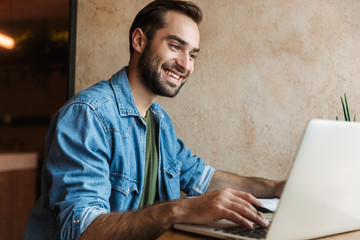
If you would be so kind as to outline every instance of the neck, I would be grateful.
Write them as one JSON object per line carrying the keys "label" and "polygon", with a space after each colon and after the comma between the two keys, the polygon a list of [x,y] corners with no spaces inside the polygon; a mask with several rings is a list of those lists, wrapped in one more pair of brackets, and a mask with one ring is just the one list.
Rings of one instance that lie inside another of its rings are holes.
{"label": "neck", "polygon": [[128,67],[127,68],[127,75],[129,82],[129,83],[136,106],[139,112],[142,117],[146,117],[146,113],[149,108],[156,100],[157,96],[152,93],[142,84],[140,80],[137,72],[136,65],[130,63]]}

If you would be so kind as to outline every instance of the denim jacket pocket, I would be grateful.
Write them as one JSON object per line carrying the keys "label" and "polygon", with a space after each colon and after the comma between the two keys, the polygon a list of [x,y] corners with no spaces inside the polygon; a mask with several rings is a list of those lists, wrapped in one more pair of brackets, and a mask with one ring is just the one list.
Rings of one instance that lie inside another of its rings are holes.
{"label": "denim jacket pocket", "polygon": [[165,181],[167,186],[169,200],[176,199],[180,198],[180,178],[182,162],[178,161],[174,161],[167,165],[164,169],[165,173],[165,177],[167,181]]}
{"label": "denim jacket pocket", "polygon": [[138,192],[138,185],[137,187],[138,182],[134,179],[132,179],[129,177],[125,175],[117,173],[111,173],[110,176],[110,180],[112,189],[116,190],[120,192],[126,196],[128,196],[133,192],[139,193]]}
{"label": "denim jacket pocket", "polygon": [[165,171],[169,176],[170,177],[175,177],[180,175],[181,171],[182,162],[175,160],[177,161],[172,162],[166,166],[164,170],[165,170]]}

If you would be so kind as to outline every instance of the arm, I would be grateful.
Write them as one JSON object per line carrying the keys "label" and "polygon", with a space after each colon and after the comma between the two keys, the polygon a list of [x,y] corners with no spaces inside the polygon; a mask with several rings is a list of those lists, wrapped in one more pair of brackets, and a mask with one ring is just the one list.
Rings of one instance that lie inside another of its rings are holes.
{"label": "arm", "polygon": [[53,225],[53,234],[59,239],[76,239],[81,233],[81,229],[87,227],[93,219],[102,214],[110,211],[110,206],[108,200],[111,193],[111,184],[109,180],[110,171],[108,165],[109,146],[101,124],[98,121],[96,116],[90,108],[84,104],[69,104],[60,111],[54,119],[50,126],[46,139],[46,158],[44,165],[42,184],[42,195],[46,196],[44,205],[47,212],[50,212],[48,219],[54,219],[50,225]]}
{"label": "arm", "polygon": [[227,187],[247,192],[259,198],[269,198],[280,197],[282,191],[284,187],[285,181],[277,181],[254,177],[246,177],[240,176],[227,172],[217,170],[214,174],[208,188],[208,192]]}
{"label": "arm", "polygon": [[252,224],[249,220],[257,223],[265,227],[269,224],[252,206],[251,204],[260,204],[257,199],[247,193],[227,188],[209,193],[190,199],[183,199],[162,203],[136,211],[132,211],[104,214],[95,219],[80,237],[80,240],[103,239],[101,240],[112,239],[154,239],[169,228],[175,223],[189,223],[204,224],[212,222],[218,219],[228,219],[252,229]]}
{"label": "arm", "polygon": [[266,179],[242,177],[217,170],[214,174],[210,183],[207,193],[194,198],[184,199],[162,203],[136,211],[123,212],[104,214],[98,217],[81,236],[80,240],[95,239],[114,239],[128,237],[125,239],[154,239],[169,228],[175,223],[189,223],[204,224],[212,222],[218,219],[228,219],[243,225],[251,229],[253,224],[249,221],[255,222],[264,227],[268,226],[268,222],[255,209],[251,204],[262,205],[253,195],[260,197],[278,197],[282,190],[284,182],[267,180]]}
{"label": "arm", "polygon": [[251,204],[262,205],[253,195],[260,197],[278,197],[282,190],[284,182],[280,181],[274,181],[258,178],[252,178],[242,177],[217,170],[213,176],[209,186],[208,193],[202,195],[191,199],[183,199],[159,204],[136,211],[105,214],[98,217],[81,236],[81,240],[97,238],[106,239],[116,239],[126,236],[130,239],[154,239],[169,228],[175,223],[191,223],[204,224],[212,222],[218,219],[228,219],[252,229],[252,224],[250,221],[256,222],[263,226],[267,226],[268,222],[257,212]]}
{"label": "arm", "polygon": [[175,216],[173,203],[167,202],[168,203],[163,203],[135,211],[111,213],[101,215],[95,219],[79,238],[80,240],[99,239],[105,240],[110,239],[154,239],[163,232],[171,227],[174,221]]}

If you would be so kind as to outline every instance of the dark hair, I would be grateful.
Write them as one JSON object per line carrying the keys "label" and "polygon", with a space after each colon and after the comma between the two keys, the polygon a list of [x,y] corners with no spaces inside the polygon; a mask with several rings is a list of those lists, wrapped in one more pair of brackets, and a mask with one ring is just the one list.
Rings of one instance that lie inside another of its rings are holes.
{"label": "dark hair", "polygon": [[147,37],[149,42],[152,40],[157,30],[163,28],[165,24],[164,17],[167,12],[171,10],[176,11],[182,13],[187,16],[194,20],[198,25],[201,21],[203,15],[201,10],[198,6],[193,3],[188,1],[172,0],[155,0],[143,8],[136,16],[131,26],[129,33],[129,42],[130,58],[133,52],[132,39],[132,34],[136,28],[141,28],[144,33]]}

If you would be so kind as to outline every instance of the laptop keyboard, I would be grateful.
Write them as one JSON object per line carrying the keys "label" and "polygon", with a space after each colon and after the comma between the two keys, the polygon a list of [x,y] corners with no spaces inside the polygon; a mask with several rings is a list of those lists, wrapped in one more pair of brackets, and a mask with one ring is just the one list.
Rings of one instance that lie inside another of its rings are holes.
{"label": "laptop keyboard", "polygon": [[215,229],[215,231],[220,231],[226,233],[238,235],[252,238],[259,239],[264,239],[266,235],[268,228],[265,228],[258,225],[254,225],[253,229],[249,229],[245,227],[241,226],[236,226],[223,228]]}

